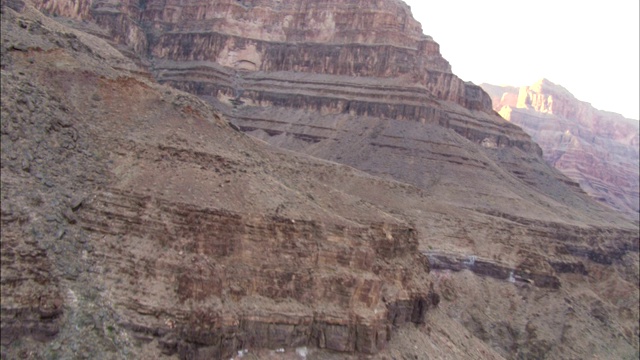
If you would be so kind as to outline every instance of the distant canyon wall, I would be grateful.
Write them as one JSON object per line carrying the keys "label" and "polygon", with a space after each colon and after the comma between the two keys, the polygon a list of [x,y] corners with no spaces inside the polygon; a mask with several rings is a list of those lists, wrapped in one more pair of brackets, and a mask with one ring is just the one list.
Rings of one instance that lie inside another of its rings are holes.
{"label": "distant canyon wall", "polygon": [[547,162],[581,185],[586,192],[602,203],[627,214],[637,219],[639,208],[639,122],[614,113],[596,109],[588,103],[578,100],[567,89],[544,79],[532,85],[518,88],[497,86],[485,84],[480,85],[491,95],[495,109],[507,120],[522,127],[542,148]]}

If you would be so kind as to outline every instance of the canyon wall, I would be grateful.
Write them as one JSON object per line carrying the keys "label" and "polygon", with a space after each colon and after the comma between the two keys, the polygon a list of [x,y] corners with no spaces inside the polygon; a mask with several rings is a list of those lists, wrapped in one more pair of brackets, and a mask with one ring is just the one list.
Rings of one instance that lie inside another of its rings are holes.
{"label": "canyon wall", "polygon": [[544,79],[533,85],[519,88],[481,85],[491,94],[495,109],[507,120],[522,127],[543,148],[545,160],[575,181],[589,194],[599,201],[636,219],[638,218],[639,204],[639,124],[637,120],[627,119],[618,114],[595,109],[588,103],[578,100],[566,89]]}
{"label": "canyon wall", "polygon": [[247,352],[261,358],[424,358],[539,358],[638,357],[638,225],[594,202],[577,184],[544,162],[541,150],[525,132],[491,111],[488,94],[456,77],[401,1],[300,1],[130,2],[96,2],[35,1],[48,17],[21,0],[2,1],[2,329],[1,358],[243,358]]}

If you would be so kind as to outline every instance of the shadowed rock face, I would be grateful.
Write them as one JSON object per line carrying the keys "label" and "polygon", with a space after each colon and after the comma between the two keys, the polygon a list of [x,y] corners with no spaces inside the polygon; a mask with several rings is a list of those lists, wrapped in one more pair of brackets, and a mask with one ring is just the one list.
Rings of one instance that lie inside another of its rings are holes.
{"label": "shadowed rock face", "polygon": [[542,147],[546,161],[576,182],[590,195],[599,201],[636,219],[639,211],[639,124],[637,120],[627,119],[618,114],[595,109],[589,104],[578,100],[565,89],[544,79],[534,85],[520,88],[491,86],[483,84],[483,88],[491,94],[495,109],[507,120],[522,127]]}
{"label": "shadowed rock face", "polygon": [[[2,10],[2,357],[71,358],[229,358],[246,349],[264,359],[298,358],[294,348],[308,346],[309,359],[356,359],[366,354],[375,359],[432,357],[541,358],[634,357],[638,347],[638,226],[593,202],[576,184],[544,163],[539,148],[517,127],[501,119],[482,105],[488,96],[475,86],[462,85],[438,54],[436,44],[421,35],[403,2],[286,2],[136,3],[37,2],[42,9],[81,20],[47,18],[19,0],[10,0]],[[269,146],[255,136],[279,146],[333,161],[326,161]],[[156,82],[154,78],[201,95],[205,100]]]}

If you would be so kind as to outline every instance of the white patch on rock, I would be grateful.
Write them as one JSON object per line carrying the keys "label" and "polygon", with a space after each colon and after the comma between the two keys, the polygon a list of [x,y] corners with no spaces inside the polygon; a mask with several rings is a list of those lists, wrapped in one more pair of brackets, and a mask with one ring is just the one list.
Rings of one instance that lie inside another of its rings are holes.
{"label": "white patch on rock", "polygon": [[307,347],[300,347],[296,349],[296,354],[302,358],[302,359],[306,359],[307,355],[308,355],[308,351]]}
{"label": "white patch on rock", "polygon": [[488,148],[494,149],[498,147],[496,142],[495,141],[495,140],[489,138],[485,138],[481,143],[481,146]]}
{"label": "white patch on rock", "polygon": [[78,301],[77,297],[72,289],[68,289],[66,298],[68,303],[72,305],[76,305]]}

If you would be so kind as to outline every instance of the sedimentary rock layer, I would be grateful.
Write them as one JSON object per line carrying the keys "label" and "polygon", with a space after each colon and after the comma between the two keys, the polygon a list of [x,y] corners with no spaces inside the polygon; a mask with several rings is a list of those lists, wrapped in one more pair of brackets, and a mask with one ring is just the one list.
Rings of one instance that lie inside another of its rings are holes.
{"label": "sedimentary rock layer", "polygon": [[[143,328],[141,336],[161,336],[165,353],[179,353],[183,359],[190,352],[198,358],[227,357],[244,348],[269,348],[311,346],[342,352],[376,353],[385,347],[393,328],[408,322],[423,323],[426,311],[437,304],[437,295],[430,294],[428,287],[416,280],[416,274],[428,272],[428,262],[417,253],[416,232],[409,228],[386,224],[373,224],[368,227],[341,226],[279,217],[249,217],[226,211],[206,209],[111,189],[94,195],[79,211],[79,225],[91,233],[104,234],[99,251],[110,268],[104,275],[113,284],[109,292],[123,298],[135,287],[141,298],[125,305],[122,325],[138,333],[140,324],[132,319],[140,315],[163,313],[166,320],[164,324]],[[176,291],[170,295],[157,288],[158,284],[168,285]],[[133,283],[116,281],[124,274],[131,277]],[[392,293],[391,288],[406,289],[401,295]],[[410,272],[405,266],[409,264],[414,266]],[[124,236],[128,239],[126,244],[120,241]]]}
{"label": "sedimentary rock layer", "polygon": [[[409,7],[397,0],[374,3],[367,1],[329,2],[297,2],[285,4],[278,1],[226,1],[177,3],[165,2],[127,2],[116,5],[105,2],[96,2],[90,7],[85,5],[71,6],[65,1],[35,2],[46,12],[72,18],[92,19],[108,31],[103,35],[130,46],[143,58],[150,60],[154,76],[203,96],[211,96],[229,104],[228,99],[263,101],[286,107],[275,99],[297,94],[297,86],[305,83],[303,76],[294,83],[286,81],[288,77],[300,73],[352,78],[354,89],[386,79],[393,79],[405,93],[418,93],[420,101],[415,108],[402,112],[377,109],[395,106],[393,98],[389,104],[381,95],[376,98],[377,107],[370,107],[368,112],[375,116],[396,118],[401,117],[419,121],[427,113],[436,111],[438,107],[434,101],[423,102],[422,98],[456,103],[468,109],[491,112],[490,99],[479,87],[461,80],[453,74],[447,61],[440,56],[438,44],[422,33],[420,24],[412,18]],[[309,84],[317,90],[306,95],[305,103],[343,103],[333,108],[350,114],[350,92],[334,92],[330,85],[336,83],[336,77]],[[271,86],[272,76],[252,76],[253,89],[244,89],[240,84],[244,76],[255,72],[263,74],[280,73],[280,92],[273,93]],[[519,133],[507,126],[506,131],[518,139]],[[412,96],[404,96],[403,101],[411,103]],[[362,107],[356,99],[353,108]],[[220,72],[216,65],[224,67],[225,71]],[[332,93],[328,98],[320,93]],[[429,122],[435,118],[427,116]]]}

